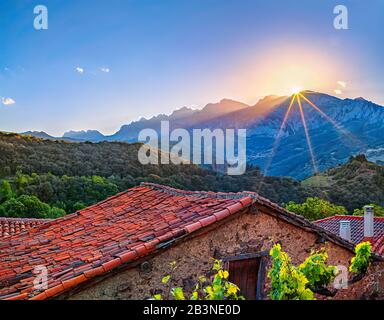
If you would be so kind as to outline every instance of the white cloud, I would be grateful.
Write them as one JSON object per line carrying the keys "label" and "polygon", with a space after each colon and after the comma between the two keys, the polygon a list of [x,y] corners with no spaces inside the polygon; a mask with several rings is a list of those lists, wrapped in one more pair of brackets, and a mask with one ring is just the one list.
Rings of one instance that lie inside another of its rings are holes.
{"label": "white cloud", "polygon": [[1,99],[1,103],[4,105],[12,105],[16,103],[15,100],[11,99],[13,98],[6,97],[2,97]]}
{"label": "white cloud", "polygon": [[342,94],[342,91],[338,89],[336,89],[335,88],[334,93],[338,95]]}
{"label": "white cloud", "polygon": [[345,81],[337,81],[337,84],[342,87],[345,88],[346,88],[347,85]]}
{"label": "white cloud", "polygon": [[84,69],[80,67],[76,67],[76,71],[81,74],[85,73],[84,72]]}
{"label": "white cloud", "polygon": [[104,67],[100,68],[101,71],[107,73],[111,72],[110,71],[110,68],[106,67]]}

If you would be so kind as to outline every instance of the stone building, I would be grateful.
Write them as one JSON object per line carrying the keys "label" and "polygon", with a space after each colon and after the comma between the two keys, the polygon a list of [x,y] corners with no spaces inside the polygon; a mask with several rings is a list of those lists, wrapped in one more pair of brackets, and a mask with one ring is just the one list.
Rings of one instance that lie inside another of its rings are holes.
{"label": "stone building", "polygon": [[[164,290],[161,280],[170,270],[170,263],[176,260],[178,266],[173,275],[176,285],[183,286],[187,290],[193,287],[198,276],[209,275],[212,264],[212,257],[223,260],[230,272],[230,280],[239,285],[242,292],[248,299],[266,299],[269,283],[266,275],[270,261],[268,252],[273,243],[279,242],[295,263],[300,263],[314,250],[325,248],[329,255],[329,264],[347,266],[354,253],[354,244],[323,228],[306,220],[251,192],[231,193],[196,192],[179,190],[164,186],[145,183],[92,206],[61,218],[31,227],[0,239],[0,299],[147,299]],[[346,289],[337,291],[334,299],[362,299],[383,298],[384,271],[382,259],[374,254],[372,264],[366,276]],[[48,284],[36,285],[36,280],[41,274],[44,269]]]}

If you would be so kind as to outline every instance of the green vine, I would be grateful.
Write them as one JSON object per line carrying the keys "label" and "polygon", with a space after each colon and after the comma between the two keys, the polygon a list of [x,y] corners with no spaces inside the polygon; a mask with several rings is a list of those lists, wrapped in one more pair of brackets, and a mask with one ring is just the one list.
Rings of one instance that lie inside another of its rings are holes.
{"label": "green vine", "polygon": [[337,273],[337,268],[334,266],[327,266],[326,262],[328,258],[328,254],[323,250],[313,253],[299,266],[299,270],[305,275],[308,281],[307,286],[311,290],[327,286],[333,280]]}
{"label": "green vine", "polygon": [[223,269],[222,261],[218,260],[214,260],[214,264],[212,268],[215,273],[211,279],[207,279],[206,277],[199,277],[192,293],[188,296],[181,287],[171,287],[170,284],[172,280],[172,276],[173,272],[177,267],[175,262],[171,263],[171,273],[162,279],[162,283],[168,286],[169,293],[168,296],[164,297],[160,294],[154,295],[154,299],[156,300],[169,299],[170,295],[176,300],[187,300],[187,298],[191,300],[244,300],[244,297],[239,294],[240,290],[239,287],[228,281],[229,272]]}
{"label": "green vine", "polygon": [[268,276],[271,280],[271,290],[269,294],[270,298],[274,300],[315,300],[313,291],[316,290],[325,288],[332,280],[336,275],[338,269],[334,266],[327,266],[326,263],[328,256],[324,250],[314,252],[302,263],[297,267],[292,264],[290,258],[287,253],[283,252],[280,244],[275,244],[270,251],[270,255],[272,258],[272,266],[268,273]]}
{"label": "green vine", "polygon": [[271,285],[272,287],[269,295],[272,300],[313,300],[314,298],[313,292],[307,288],[308,280],[302,272],[291,263],[291,260],[287,253],[282,251],[280,244],[275,244],[270,251],[270,255],[272,258],[272,266],[268,273],[268,276],[271,280]]}
{"label": "green vine", "polygon": [[[319,293],[321,289],[325,289],[331,282],[337,274],[337,268],[331,265],[327,265],[328,255],[324,250],[313,252],[299,266],[295,266],[286,252],[282,251],[280,244],[274,244],[270,251],[270,255],[272,259],[272,266],[268,272],[268,276],[271,280],[271,289],[268,296],[273,300],[315,300],[314,291]],[[176,300],[242,300],[245,298],[240,295],[240,288],[228,280],[229,275],[228,271],[223,269],[222,261],[218,260],[214,260],[214,264],[212,269],[216,273],[209,279],[202,277],[199,278],[191,294],[189,295],[185,293],[183,288],[171,286],[173,272],[177,267],[176,262],[171,263],[171,273],[162,279],[162,283],[168,287],[168,295],[164,297],[160,294],[154,295],[154,299],[159,300],[172,298]],[[354,273],[363,274],[367,271],[370,263],[371,251],[371,246],[370,242],[364,242],[357,245],[355,249],[356,256],[352,258],[349,270]]]}
{"label": "green vine", "polygon": [[371,251],[372,251],[370,242],[362,242],[355,247],[355,257],[352,258],[349,270],[350,271],[357,274],[364,274],[367,270],[370,264]]}

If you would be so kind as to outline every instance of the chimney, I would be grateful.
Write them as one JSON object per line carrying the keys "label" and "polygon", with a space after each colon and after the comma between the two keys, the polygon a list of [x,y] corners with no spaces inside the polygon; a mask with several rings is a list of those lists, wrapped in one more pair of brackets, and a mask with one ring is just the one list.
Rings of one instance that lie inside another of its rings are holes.
{"label": "chimney", "polygon": [[366,205],[368,206],[364,206],[364,241],[370,241],[372,242],[374,234],[374,207],[372,206]]}
{"label": "chimney", "polygon": [[342,220],[341,222],[340,220],[340,224],[339,233],[340,237],[348,241],[351,241],[351,226],[350,221],[346,220]]}

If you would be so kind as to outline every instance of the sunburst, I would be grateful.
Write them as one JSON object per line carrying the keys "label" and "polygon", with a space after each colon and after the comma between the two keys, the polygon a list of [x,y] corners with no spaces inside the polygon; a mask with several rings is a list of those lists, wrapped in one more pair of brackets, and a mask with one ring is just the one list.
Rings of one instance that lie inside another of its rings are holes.
{"label": "sunburst", "polygon": [[310,155],[314,173],[317,173],[318,171],[315,156],[313,149],[311,140],[308,129],[304,113],[301,102],[300,98],[300,94],[297,95],[297,100],[299,108],[300,115],[304,130],[306,138],[308,148]]}
{"label": "sunburst", "polygon": [[324,118],[333,125],[338,132],[340,132],[352,140],[356,143],[363,145],[361,141],[360,141],[348,131],[345,129],[323,111],[313,102],[309,98],[305,96],[303,91],[296,87],[291,89],[292,94],[290,102],[274,141],[273,147],[267,162],[264,168],[264,176],[266,176],[272,163],[273,159],[275,156],[285,129],[288,120],[292,110],[295,105],[295,100],[297,104],[306,139],[306,141],[314,173],[318,173],[318,168],[314,150],[311,139],[310,134],[306,120],[303,105],[300,99],[302,99],[312,108],[317,112]]}

